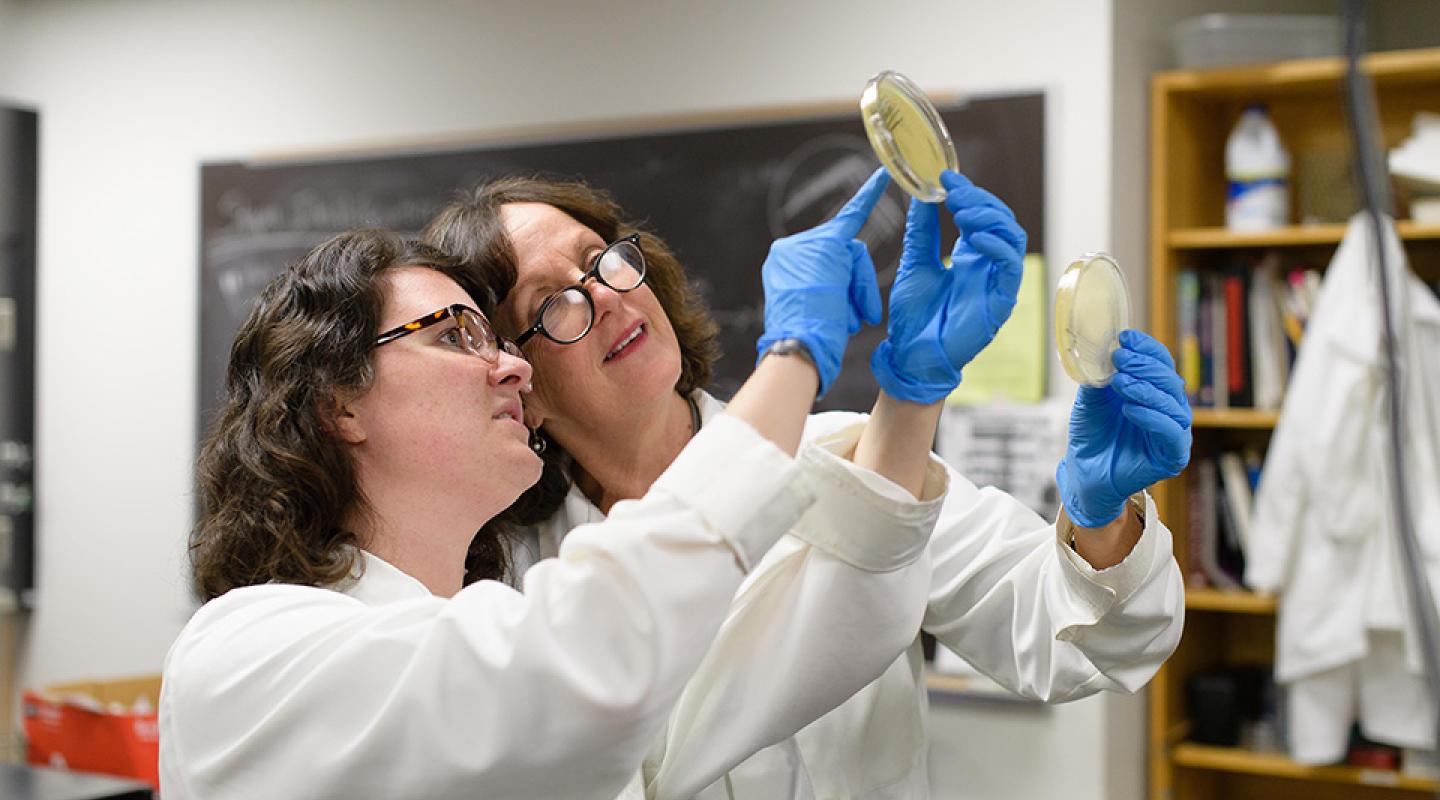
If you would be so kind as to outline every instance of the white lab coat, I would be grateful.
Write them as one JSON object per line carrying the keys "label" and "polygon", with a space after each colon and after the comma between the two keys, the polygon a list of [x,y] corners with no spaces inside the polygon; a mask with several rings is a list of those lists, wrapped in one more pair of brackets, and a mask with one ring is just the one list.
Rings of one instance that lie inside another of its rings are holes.
{"label": "white lab coat", "polygon": [[[1289,732],[1293,757],[1304,763],[1328,763],[1344,757],[1351,722],[1358,716],[1367,737],[1408,747],[1433,748],[1434,711],[1423,685],[1418,639],[1407,615],[1398,534],[1392,514],[1379,291],[1370,254],[1370,227],[1363,215],[1354,217],[1330,265],[1300,348],[1280,418],[1272,437],[1258,489],[1245,579],[1254,590],[1280,593],[1274,675],[1290,692]],[[1386,245],[1400,354],[1408,494],[1432,589],[1440,587],[1440,531],[1432,522],[1440,517],[1440,386],[1440,303],[1411,273],[1393,226],[1387,227]]]}
{"label": "white lab coat", "polygon": [[[646,750],[659,736],[685,685],[706,652],[743,577],[814,502],[807,470],[737,419],[724,416],[696,437],[642,500],[617,504],[605,524],[576,529],[557,555],[527,572],[524,593],[497,581],[476,582],[449,599],[434,597],[417,581],[371,554],[362,553],[364,573],[334,589],[274,584],[237,589],[208,603],[187,624],[167,656],[159,713],[161,789],[166,800],[263,798],[612,798],[634,781]],[[935,516],[920,511],[917,524],[927,531]],[[811,453],[812,462],[838,457]]]}
{"label": "white lab coat", "polygon": [[[1019,502],[995,489],[978,489],[932,455],[930,470],[948,474],[950,484],[924,558],[896,569],[887,581],[896,598],[890,603],[874,600],[869,591],[885,585],[827,553],[803,545],[813,530],[784,537],[745,581],[702,669],[691,679],[666,734],[645,760],[645,796],[656,798],[803,800],[814,798],[928,798],[926,715],[928,704],[918,632],[906,606],[918,591],[925,629],[982,671],[1019,694],[1055,703],[1107,689],[1134,692],[1146,683],[1178,643],[1183,622],[1183,584],[1172,554],[1171,538],[1147,495],[1145,532],[1125,561],[1097,572],[1063,542],[1061,533]],[[837,542],[878,543],[893,537],[874,518],[847,507],[822,519],[816,515],[836,498],[819,494],[806,521],[830,525],[827,535]],[[865,416],[840,412],[812,415],[803,439],[843,453],[857,441]],[[536,532],[541,556],[573,525],[603,517],[574,487],[561,510]],[[696,393],[706,425],[723,407],[714,397]],[[825,600],[803,604],[789,598],[804,595]],[[624,798],[641,797],[633,784]]]}

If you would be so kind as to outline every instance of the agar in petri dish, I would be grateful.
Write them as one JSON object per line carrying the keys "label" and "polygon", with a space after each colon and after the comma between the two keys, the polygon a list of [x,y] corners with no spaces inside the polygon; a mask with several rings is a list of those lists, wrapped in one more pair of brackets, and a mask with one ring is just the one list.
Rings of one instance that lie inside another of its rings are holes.
{"label": "agar in petri dish", "polygon": [[1107,386],[1115,371],[1111,356],[1118,345],[1118,333],[1129,326],[1129,303],[1126,281],[1117,263],[1107,253],[1095,252],[1085,254],[1068,266],[1061,276],[1054,299],[1054,319],[1056,343],[1062,365],[1069,376],[1080,384],[1095,387]]}
{"label": "agar in petri dish", "polygon": [[942,202],[946,193],[939,177],[942,169],[958,170],[958,162],[952,140],[938,112],[918,86],[899,73],[887,70],[878,74],[867,83],[860,101],[862,120],[871,146],[894,180],[911,195],[924,202]]}

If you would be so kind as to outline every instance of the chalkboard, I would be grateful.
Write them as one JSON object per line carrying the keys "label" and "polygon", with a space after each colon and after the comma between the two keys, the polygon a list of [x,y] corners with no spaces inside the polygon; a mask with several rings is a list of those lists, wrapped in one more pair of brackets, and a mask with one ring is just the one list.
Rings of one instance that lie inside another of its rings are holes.
{"label": "chalkboard", "polygon": [[[578,178],[609,191],[629,214],[666,239],[699,286],[722,328],[722,357],[711,389],[727,398],[753,367],[755,342],[762,330],[760,268],[772,240],[810,227],[833,214],[877,165],[854,107],[778,118],[773,114],[747,122],[702,123],[617,134],[520,139],[448,151],[240,163],[209,163],[201,167],[200,422],[202,431],[222,399],[224,371],[231,341],[255,297],[274,275],[324,238],[353,227],[378,226],[415,233],[458,191],[499,175],[528,174]],[[1044,97],[1039,93],[977,98],[939,106],[955,142],[962,171],[1006,201],[1028,232],[1031,252],[1043,249]],[[867,410],[877,391],[868,367],[869,354],[883,337],[883,327],[858,334],[847,351],[843,373],[819,407]],[[906,197],[893,186],[860,236],[869,244],[885,289],[893,279],[905,214]]]}

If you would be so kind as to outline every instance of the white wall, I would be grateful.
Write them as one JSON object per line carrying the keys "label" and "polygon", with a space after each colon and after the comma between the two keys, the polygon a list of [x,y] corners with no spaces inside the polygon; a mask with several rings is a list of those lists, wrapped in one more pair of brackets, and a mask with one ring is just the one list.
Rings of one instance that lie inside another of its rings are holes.
{"label": "white wall", "polygon": [[8,83],[4,70],[5,54],[10,52],[11,31],[13,26],[13,0],[0,0],[0,97],[3,97],[8,87]]}
{"label": "white wall", "polygon": [[[42,110],[38,451],[40,527],[38,602],[22,666],[24,684],[155,671],[190,609],[184,590],[183,543],[190,522],[195,400],[198,165],[200,160],[381,141],[443,137],[521,125],[852,99],[869,74],[892,67],[937,90],[1047,90],[1047,239],[1051,266],[1107,243],[1111,230],[1110,0],[917,1],[886,9],[914,30],[875,17],[870,2],[729,3],[615,2],[276,2],[137,0],[47,0],[14,5],[4,17],[19,37],[0,50],[0,90]],[[1057,787],[1074,798],[1104,798],[1106,698],[1026,714],[944,706],[935,710],[937,797],[1020,797],[1015,784]],[[991,734],[1001,725],[1012,734],[1001,741]]]}

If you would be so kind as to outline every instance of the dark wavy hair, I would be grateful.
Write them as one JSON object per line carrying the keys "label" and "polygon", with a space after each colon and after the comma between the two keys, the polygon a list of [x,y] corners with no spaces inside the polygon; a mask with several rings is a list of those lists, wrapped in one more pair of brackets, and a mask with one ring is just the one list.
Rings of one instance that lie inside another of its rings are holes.
{"label": "dark wavy hair", "polygon": [[[460,260],[387,231],[368,229],[345,232],[316,247],[266,287],[235,337],[228,366],[226,398],[198,458],[199,518],[188,543],[195,591],[206,601],[237,587],[275,582],[316,586],[336,583],[351,573],[357,563],[357,536],[342,527],[346,513],[367,506],[345,445],[333,435],[330,420],[337,399],[364,393],[373,381],[373,342],[380,325],[388,271],[411,265],[433,269],[455,280],[487,314],[493,307],[492,296]],[[501,577],[507,570],[506,551],[496,536],[481,532],[472,543],[467,556],[467,580]]]}
{"label": "dark wavy hair", "polygon": [[[632,233],[638,233],[647,266],[646,280],[675,330],[681,351],[682,369],[675,391],[685,395],[708,384],[719,355],[718,326],[669,246],[637,221],[628,219],[618,204],[607,193],[582,182],[533,176],[502,178],[482,184],[451,201],[424,229],[421,240],[462,259],[479,273],[494,294],[497,306],[504,301],[517,282],[517,256],[501,222],[500,208],[506,204],[527,202],[550,204],[595,232],[606,243]],[[552,515],[560,506],[572,482],[570,456],[552,440],[542,455],[544,469],[540,481],[486,527],[506,536],[513,534],[516,527],[540,522]]]}

